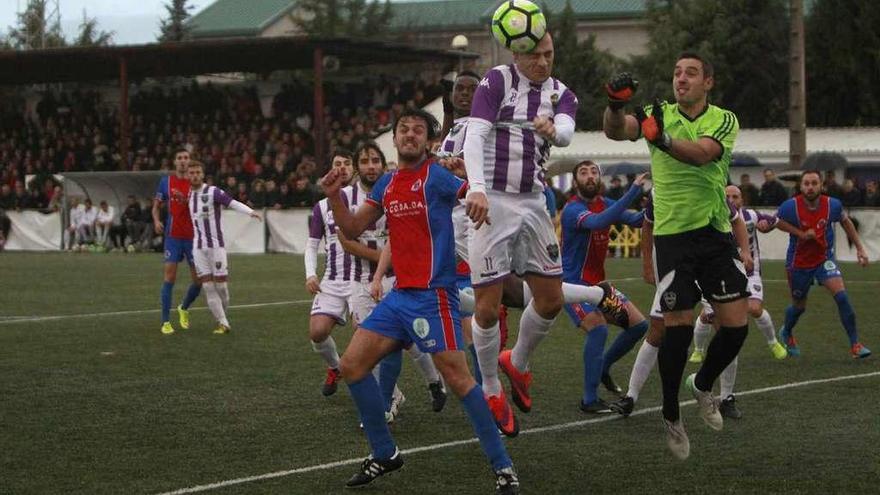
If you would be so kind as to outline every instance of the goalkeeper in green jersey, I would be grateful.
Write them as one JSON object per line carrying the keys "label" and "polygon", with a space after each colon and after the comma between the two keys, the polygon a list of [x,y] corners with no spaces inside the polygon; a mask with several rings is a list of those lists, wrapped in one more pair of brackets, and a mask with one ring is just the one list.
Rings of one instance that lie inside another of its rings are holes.
{"label": "goalkeeper in green jersey", "polygon": [[699,403],[701,417],[712,429],[721,430],[723,423],[712,389],[714,382],[738,353],[747,335],[747,299],[749,295],[745,269],[730,235],[729,209],[725,197],[732,151],[739,128],[736,116],[732,112],[708,103],[708,95],[714,83],[712,65],[697,53],[684,53],[676,60],[672,80],[675,104],[655,100],[653,105],[634,108],[634,114],[626,114],[623,110],[636,91],[637,83],[628,73],[619,74],[606,85],[609,101],[604,117],[604,133],[613,140],[646,140],[650,151],[654,201],[654,259],[647,258],[644,263],[652,263],[666,331],[658,356],[663,392],[663,413],[669,447],[682,460],[689,455],[689,442],[679,414],[678,396],[689,346],[693,336],[693,308],[703,297],[710,302],[720,323],[720,329],[708,347],[705,361],[699,371],[687,378],[686,385]]}

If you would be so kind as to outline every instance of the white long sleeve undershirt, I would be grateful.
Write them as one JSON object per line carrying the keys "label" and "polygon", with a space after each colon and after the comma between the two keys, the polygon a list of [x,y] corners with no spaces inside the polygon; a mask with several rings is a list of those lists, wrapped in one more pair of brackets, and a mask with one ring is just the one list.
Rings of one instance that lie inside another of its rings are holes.
{"label": "white long sleeve undershirt", "polygon": [[306,279],[313,277],[317,277],[316,270],[317,270],[318,250],[320,240],[315,238],[309,237],[304,254],[305,270]]}

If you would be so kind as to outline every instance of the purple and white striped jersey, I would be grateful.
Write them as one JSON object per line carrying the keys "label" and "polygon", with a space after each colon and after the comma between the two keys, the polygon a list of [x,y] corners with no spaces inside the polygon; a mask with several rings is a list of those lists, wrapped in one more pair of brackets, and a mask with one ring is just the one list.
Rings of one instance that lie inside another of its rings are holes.
{"label": "purple and white striped jersey", "polygon": [[463,147],[466,135],[468,117],[461,117],[454,120],[453,126],[445,137],[439,149],[438,157],[447,157],[460,155],[463,151]]}
{"label": "purple and white striped jersey", "polygon": [[199,249],[225,247],[221,223],[221,213],[224,206],[229,206],[234,199],[218,187],[203,184],[199,190],[191,190],[188,200],[188,205],[194,230],[193,249]]}
{"label": "purple and white striped jersey", "polygon": [[[464,200],[460,200],[454,207],[452,213],[454,232],[455,246],[457,262],[467,261],[468,257],[468,241],[472,224],[466,213]],[[447,156],[458,156],[462,153],[467,130],[467,125],[468,117],[456,118],[453,126],[442,142],[438,156],[442,157]]]}
{"label": "purple and white striped jersey", "polygon": [[750,254],[754,262],[754,267],[753,272],[748,274],[756,273],[760,274],[760,249],[758,237],[757,223],[762,220],[766,220],[770,226],[775,226],[779,219],[774,215],[770,215],[758,212],[752,209],[741,209],[740,212],[746,226],[749,238],[749,244]]}
{"label": "purple and white striped jersey", "polygon": [[558,80],[552,77],[541,83],[531,82],[513,64],[496,67],[489,71],[480,83],[473,97],[470,120],[480,119],[492,125],[485,142],[483,153],[483,170],[486,189],[511,193],[541,192],[545,186],[543,164],[549,159],[551,143],[529,128],[533,120],[539,116],[551,119],[558,115],[565,114],[574,122],[578,106],[578,100],[574,93]]}
{"label": "purple and white striped jersey", "polygon": [[[384,214],[379,220],[367,226],[363,233],[358,237],[358,241],[372,249],[381,251],[387,241],[388,235],[385,218]],[[354,262],[351,269],[351,280],[362,283],[368,283],[372,281],[376,271],[377,263],[362,258],[354,257]],[[350,193],[350,209],[354,214],[366,201],[370,193],[363,191],[360,187],[360,183],[356,182],[351,188]]]}
{"label": "purple and white striped jersey", "polygon": [[[345,252],[340,243],[336,232],[337,228],[326,197],[314,205],[309,225],[309,237],[317,240],[324,239],[325,265],[323,280],[332,281],[351,281],[352,264],[354,260],[353,256]],[[348,205],[351,186],[347,186],[341,190],[343,201]]]}

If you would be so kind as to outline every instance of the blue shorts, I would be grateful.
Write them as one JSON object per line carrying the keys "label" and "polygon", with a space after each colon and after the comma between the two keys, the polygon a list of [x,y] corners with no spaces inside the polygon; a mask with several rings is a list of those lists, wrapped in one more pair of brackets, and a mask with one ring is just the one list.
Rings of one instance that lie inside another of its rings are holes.
{"label": "blue shorts", "polygon": [[[588,303],[583,303],[565,304],[564,307],[568,315],[575,326],[580,327],[582,321],[586,318],[588,314],[599,311],[598,308]],[[615,288],[615,293],[625,305],[629,300],[624,294]]]}
{"label": "blue shorts", "polygon": [[434,353],[450,350],[459,350],[464,349],[459,312],[459,303],[457,290],[453,288],[443,289],[399,289],[395,288],[382,299],[365,321],[359,327],[405,343],[415,343],[422,352]]}
{"label": "blue shorts", "polygon": [[193,266],[194,264],[192,249],[193,248],[193,244],[192,240],[188,240],[166,237],[164,243],[164,263],[181,263],[185,258],[189,265]]}
{"label": "blue shorts", "polygon": [[[470,274],[466,274],[462,275],[460,273],[457,277],[457,286],[460,291],[470,290],[471,294],[473,292]],[[468,318],[473,316],[473,312],[465,312],[459,308],[461,318]]]}
{"label": "blue shorts", "polygon": [[827,260],[815,268],[809,269],[804,269],[790,268],[787,270],[788,280],[792,298],[798,300],[805,299],[813,283],[822,284],[829,279],[839,277],[843,277],[835,260]]}

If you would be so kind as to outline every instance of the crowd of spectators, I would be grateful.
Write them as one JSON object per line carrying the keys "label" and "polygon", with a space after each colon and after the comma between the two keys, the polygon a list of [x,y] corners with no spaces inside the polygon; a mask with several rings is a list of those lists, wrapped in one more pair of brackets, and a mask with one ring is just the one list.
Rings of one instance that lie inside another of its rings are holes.
{"label": "crowd of spectators", "polygon": [[[206,167],[207,180],[225,189],[253,207],[279,207],[310,206],[319,197],[313,185],[325,166],[314,159],[313,97],[311,87],[296,82],[285,85],[274,98],[270,115],[266,116],[254,85],[200,85],[192,81],[189,85],[138,87],[131,92],[129,110],[130,126],[129,153],[124,158],[121,154],[117,104],[106,103],[101,93],[93,89],[56,91],[50,89],[29,109],[22,96],[9,95],[0,106],[0,184],[7,184],[16,196],[16,207],[46,209],[53,196],[55,173],[75,171],[115,171],[170,170],[172,150],[185,145]],[[406,105],[422,106],[443,92],[438,76],[408,81],[382,78],[354,83],[329,83],[325,89],[325,150],[339,146],[351,149],[385,130]],[[19,198],[26,174],[36,176],[23,193],[27,201]]]}

